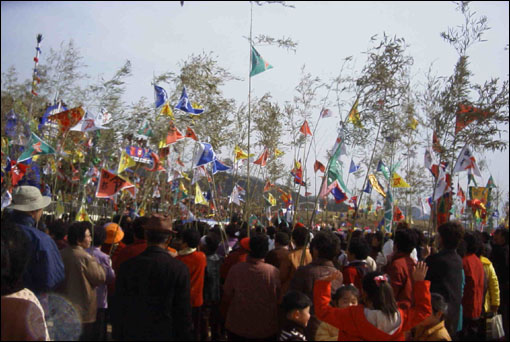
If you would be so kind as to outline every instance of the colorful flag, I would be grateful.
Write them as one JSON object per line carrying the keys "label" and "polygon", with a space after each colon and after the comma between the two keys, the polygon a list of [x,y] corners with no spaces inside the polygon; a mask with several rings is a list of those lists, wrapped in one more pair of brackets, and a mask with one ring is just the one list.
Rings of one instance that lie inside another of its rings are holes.
{"label": "colorful flag", "polygon": [[166,144],[172,144],[180,140],[184,139],[184,137],[180,131],[178,130],[173,121],[170,121],[170,125],[168,133],[166,139]]}
{"label": "colorful flag", "polygon": [[11,173],[11,181],[12,187],[15,187],[18,183],[24,176],[27,171],[28,167],[27,165],[23,164],[17,163],[15,159],[10,162],[10,168],[9,165],[6,171]]}
{"label": "colorful flag", "polygon": [[250,77],[254,76],[269,69],[274,68],[262,58],[256,49],[252,46],[251,57],[251,66]]}
{"label": "colorful flag", "polygon": [[45,112],[41,118],[38,126],[38,130],[41,131],[43,127],[46,123],[48,121],[48,117],[52,115],[56,114],[62,111],[66,111],[68,107],[63,106],[62,101],[58,101],[58,103],[54,105],[48,106]]}
{"label": "colorful flag", "polygon": [[55,153],[55,149],[45,142],[35,134],[31,132],[31,137],[23,153],[18,157],[18,162],[22,162],[31,158],[36,155],[51,154]]}
{"label": "colorful flag", "polygon": [[112,173],[102,168],[98,183],[98,187],[96,191],[96,198],[108,198],[113,196],[123,189],[128,190],[134,197],[135,193],[135,186],[129,182],[119,176]]}
{"label": "colorful flag", "polygon": [[163,171],[165,170],[161,164],[160,161],[159,157],[156,153],[152,152],[151,151],[152,167],[151,169],[147,168],[144,167],[145,170],[153,172],[158,171]]}
{"label": "colorful flag", "polygon": [[197,167],[213,162],[216,158],[215,152],[213,151],[212,146],[208,143],[199,142],[200,146],[198,152],[194,157],[193,162],[194,167]]}
{"label": "colorful flag", "polygon": [[349,173],[353,173],[359,170],[360,166],[361,165],[355,165],[353,159],[351,159],[350,167],[349,169]]}
{"label": "colorful flag", "polygon": [[267,163],[268,153],[267,147],[261,154],[258,159],[253,163],[262,166],[260,167],[265,167]]}
{"label": "colorful flag", "polygon": [[489,193],[489,188],[485,187],[469,187],[470,198],[471,200],[478,199],[485,206],[487,206]]}
{"label": "colorful flag", "polygon": [[[235,152],[234,150],[235,155],[234,157],[234,161],[246,159],[248,159],[248,154],[242,150],[242,149],[237,146],[235,146]],[[254,154],[250,154],[250,157],[254,156]]]}
{"label": "colorful flag", "polygon": [[277,204],[276,200],[272,194],[270,193],[268,193],[268,202],[269,202],[271,206],[276,206]]}
{"label": "colorful flag", "polygon": [[476,176],[481,177],[481,174],[476,162],[476,160],[471,150],[467,143],[461,151],[454,167],[453,173],[465,171],[471,169]]}
{"label": "colorful flag", "polygon": [[183,87],[181,97],[178,103],[175,108],[175,109],[179,109],[185,112],[189,113],[193,115],[198,115],[204,112],[204,110],[202,109],[197,109],[193,107],[189,100],[185,87]]}
{"label": "colorful flag", "polygon": [[323,108],[320,113],[320,118],[325,118],[332,117],[333,115],[333,114],[332,110],[324,108]]}
{"label": "colorful flag", "polygon": [[192,184],[194,184],[199,180],[204,177],[208,177],[207,170],[206,172],[205,166],[199,166],[201,167],[194,168],[193,171],[193,177],[191,183]]}
{"label": "colorful flag", "polygon": [[369,180],[366,185],[365,189],[362,191],[366,193],[371,194],[373,186],[372,188],[372,186],[370,180]]}
{"label": "colorful flag", "polygon": [[275,158],[277,158],[282,155],[284,154],[284,152],[279,150],[280,149],[275,148],[274,152]]}
{"label": "colorful flag", "polygon": [[75,221],[80,222],[87,221],[91,223],[93,223],[85,209],[84,204],[82,204],[76,216]]}
{"label": "colorful flag", "polygon": [[57,121],[59,125],[61,134],[67,132],[70,128],[74,126],[82,119],[86,112],[80,107],[76,107],[50,116],[49,115],[48,120],[53,121]]}
{"label": "colorful flag", "polygon": [[331,194],[334,196],[335,200],[336,203],[340,203],[348,199],[348,196],[343,192],[338,183],[337,181],[335,185],[331,190]]}
{"label": "colorful flag", "polygon": [[148,137],[154,136],[151,128],[150,127],[149,123],[146,121],[144,124],[144,126],[138,130],[137,134],[142,135]]}
{"label": "colorful flag", "polygon": [[359,113],[358,108],[358,100],[357,98],[349,113],[348,120],[349,122],[353,123],[353,125],[359,128],[363,128],[363,126],[361,122]]}
{"label": "colorful flag", "polygon": [[486,187],[489,188],[494,188],[496,187],[493,179],[492,174],[488,180]]}
{"label": "colorful flag", "polygon": [[463,203],[464,203],[466,199],[465,194],[463,190],[458,183],[458,188],[457,195],[461,201]]}
{"label": "colorful flag", "polygon": [[385,164],[384,164],[381,159],[378,163],[378,165],[376,171],[381,172],[382,172],[387,181],[388,179],[389,181],[390,177],[389,170]]}
{"label": "colorful flag", "polygon": [[456,134],[472,122],[476,120],[481,121],[491,116],[493,113],[488,112],[472,106],[470,105],[458,104],[459,108],[456,114],[456,121],[455,134]]}
{"label": "colorful flag", "polygon": [[267,180],[264,187],[263,192],[265,192],[270,191],[270,190],[274,185],[275,184],[270,184],[272,183],[268,180]]}
{"label": "colorful flag", "polygon": [[167,93],[164,88],[154,85],[155,97],[155,107],[158,108],[165,104],[168,100],[168,96]]}
{"label": "colorful flag", "polygon": [[107,127],[102,126],[102,120],[103,119],[99,120],[97,115],[92,113],[93,112],[86,111],[85,115],[76,125],[71,128],[70,127],[70,131],[75,131],[86,132],[93,131],[101,129],[107,129]]}
{"label": "colorful flag", "polygon": [[217,159],[215,159],[213,164],[212,173],[214,175],[218,172],[227,172],[233,169],[232,168],[232,167],[226,165],[221,162]]}
{"label": "colorful flag", "polygon": [[410,186],[402,177],[395,172],[394,174],[393,172],[393,178],[392,187],[395,188],[409,188]]}
{"label": "colorful flag", "polygon": [[443,149],[441,145],[440,144],[438,137],[436,133],[436,131],[433,132],[432,143],[432,149],[437,153],[441,153]]}
{"label": "colorful flag", "polygon": [[160,114],[169,116],[172,120],[175,119],[173,112],[169,104],[167,103],[165,103],[162,107]]}
{"label": "colorful flag", "polygon": [[204,197],[198,183],[196,183],[195,190],[195,196],[194,203],[197,204],[208,205],[208,202]]}
{"label": "colorful flag", "polygon": [[385,193],[383,188],[377,179],[374,174],[370,174],[369,176],[368,174],[368,178],[370,182],[370,183],[375,190],[384,197],[386,197],[386,193]]}
{"label": "colorful flag", "polygon": [[191,127],[187,126],[185,136],[186,138],[190,138],[198,142],[198,139],[195,133]]}
{"label": "colorful flag", "polygon": [[237,185],[236,187],[235,185],[230,196],[229,197],[229,203],[233,203],[239,206],[242,204],[240,203],[241,199]]}
{"label": "colorful flag", "polygon": [[316,160],[314,166],[314,171],[315,173],[319,170],[324,173],[325,171],[325,167],[320,161]]}
{"label": "colorful flag", "polygon": [[118,167],[117,174],[119,174],[123,172],[124,170],[128,168],[136,165],[136,163],[123,149],[121,156]]}
{"label": "colorful flag", "polygon": [[306,136],[308,135],[312,136],[312,134],[310,130],[309,126],[307,122],[307,120],[305,120],[300,129],[300,132]]}

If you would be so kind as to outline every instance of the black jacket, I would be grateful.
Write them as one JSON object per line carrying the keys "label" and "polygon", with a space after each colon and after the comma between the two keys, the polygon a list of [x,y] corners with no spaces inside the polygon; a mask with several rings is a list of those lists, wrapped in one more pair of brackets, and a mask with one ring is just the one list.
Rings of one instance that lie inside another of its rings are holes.
{"label": "black jacket", "polygon": [[184,263],[173,258],[167,251],[156,246],[149,246],[143,253],[123,263],[120,267],[116,281],[116,289],[113,310],[113,334],[115,339],[120,340],[191,340],[190,330],[192,323],[191,317],[190,280],[189,272]]}

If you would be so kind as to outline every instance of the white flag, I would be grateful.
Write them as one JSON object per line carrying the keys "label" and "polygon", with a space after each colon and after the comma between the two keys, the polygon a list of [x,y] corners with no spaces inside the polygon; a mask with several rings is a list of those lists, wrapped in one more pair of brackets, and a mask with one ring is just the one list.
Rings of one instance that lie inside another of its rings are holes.
{"label": "white flag", "polygon": [[453,173],[466,171],[470,168],[474,175],[481,177],[481,174],[476,162],[476,160],[471,150],[467,144],[466,144],[461,151],[458,158],[454,168]]}

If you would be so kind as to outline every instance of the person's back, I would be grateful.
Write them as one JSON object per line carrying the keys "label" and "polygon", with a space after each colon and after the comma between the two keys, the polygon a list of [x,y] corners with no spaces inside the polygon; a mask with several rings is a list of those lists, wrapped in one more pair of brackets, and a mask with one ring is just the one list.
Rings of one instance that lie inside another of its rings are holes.
{"label": "person's back", "polygon": [[274,266],[279,269],[280,273],[280,279],[281,285],[282,295],[286,293],[291,281],[291,262],[289,257],[289,253],[288,246],[290,242],[288,233],[283,232],[279,232],[275,234],[275,248],[272,250],[270,250],[265,258],[265,262]]}

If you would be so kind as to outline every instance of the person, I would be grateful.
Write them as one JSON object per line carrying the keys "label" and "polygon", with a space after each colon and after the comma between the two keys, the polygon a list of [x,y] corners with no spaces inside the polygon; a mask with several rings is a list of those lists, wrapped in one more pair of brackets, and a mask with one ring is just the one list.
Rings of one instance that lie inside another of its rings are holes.
{"label": "person", "polygon": [[[359,299],[359,291],[352,283],[347,285],[343,285],[336,291],[332,297],[332,306],[339,308],[345,308],[350,306],[354,306],[358,305]],[[317,331],[315,338],[316,341],[338,341],[339,329],[325,322],[321,322]]]}
{"label": "person", "polygon": [[462,340],[472,340],[478,338],[483,302],[485,277],[482,263],[475,253],[480,249],[482,244],[477,235],[472,232],[466,232],[464,235],[464,241],[466,245],[466,253],[462,260],[463,267],[465,275],[465,284],[464,293],[462,298],[463,314],[463,321]]}
{"label": "person", "polygon": [[220,278],[223,284],[225,281],[231,268],[238,263],[247,261],[248,252],[250,252],[249,242],[251,238],[245,237],[240,240],[237,250],[235,249],[229,253],[222,264],[220,268]]}
{"label": "person", "polygon": [[271,265],[264,263],[264,259],[268,251],[268,236],[258,234],[249,238],[249,244],[250,252],[245,262],[238,263],[231,268],[225,281],[222,301],[223,311],[226,315],[226,327],[230,340],[275,340],[279,331],[278,322],[278,311],[277,302],[280,295],[280,285],[279,270]]}
{"label": "person", "polygon": [[[317,233],[311,242],[310,247],[312,254],[312,262],[307,265],[299,267],[292,279],[288,290],[299,291],[312,298],[313,296],[313,288],[315,280],[320,278],[336,269],[334,265],[333,261],[338,255],[340,248],[340,241],[332,232],[324,230]],[[314,307],[312,304],[310,321],[305,330],[305,334],[308,340],[313,340],[320,323],[314,312]],[[342,276],[338,279],[336,279],[332,286],[334,291],[342,285]]]}
{"label": "person", "polygon": [[492,251],[490,260],[492,261],[497,276],[500,289],[500,301],[505,304],[499,306],[499,311],[502,316],[505,335],[508,339],[509,333],[509,318],[508,314],[509,304],[509,294],[510,290],[509,285],[509,276],[510,272],[509,267],[509,232],[508,228],[498,228],[494,233]]}
{"label": "person", "polygon": [[448,308],[447,304],[442,296],[437,293],[431,293],[431,298],[432,314],[419,324],[414,331],[412,341],[450,341],[452,340],[445,326],[444,318]]}
{"label": "person", "polygon": [[412,275],[415,287],[414,294],[414,301],[415,305],[408,309],[402,309],[397,306],[387,275],[377,271],[368,273],[364,277],[362,282],[363,286],[362,298],[365,305],[350,306],[342,309],[333,307],[329,305],[331,297],[331,282],[339,277],[341,273],[336,271],[324,278],[317,280],[314,287],[314,301],[315,313],[319,319],[338,328],[339,332],[338,340],[358,340],[391,341],[404,340],[405,334],[432,313],[429,288],[431,283],[425,280],[427,269],[426,264],[419,262],[415,268]]}
{"label": "person", "polygon": [[428,256],[425,260],[429,268],[427,275],[427,280],[431,281],[431,291],[442,295],[448,305],[448,311],[445,316],[445,325],[452,339],[456,339],[456,333],[460,316],[460,306],[462,302],[462,279],[463,269],[461,257],[457,254],[456,250],[463,236],[463,227],[458,221],[450,221],[442,224],[438,228],[438,239],[440,250],[438,253]]}
{"label": "person", "polygon": [[93,245],[87,249],[88,253],[93,256],[96,260],[104,269],[106,277],[106,283],[100,285],[96,288],[97,304],[97,308],[96,321],[93,330],[94,334],[92,340],[105,341],[107,337],[107,318],[108,300],[107,302],[108,294],[108,289],[107,285],[112,284],[115,280],[115,273],[112,267],[112,262],[110,256],[102,252],[101,249],[106,237],[106,232],[103,226],[99,225],[94,227]]}
{"label": "person", "polygon": [[117,340],[191,340],[191,323],[190,274],[185,264],[170,255],[167,249],[173,234],[171,218],[163,215],[153,214],[143,226],[147,243],[147,248],[143,253],[124,262],[120,267],[116,280],[116,289],[112,311],[113,338]]}
{"label": "person", "polygon": [[[291,264],[289,256],[289,252],[288,248],[290,241],[289,235],[286,232],[280,231],[275,234],[275,248],[269,251],[265,259],[265,262],[274,266],[279,269],[280,275],[281,291],[282,295],[286,293],[289,287],[290,283]],[[281,299],[278,301],[281,302]]]}
{"label": "person", "polygon": [[28,251],[30,242],[25,233],[17,226],[8,222],[2,221],[1,238],[1,340],[49,341],[50,337],[48,331],[43,308],[34,293],[23,285],[23,275],[29,259]]}
{"label": "person", "polygon": [[196,229],[188,228],[183,233],[183,241],[181,245],[181,248],[178,253],[177,259],[183,262],[188,268],[190,275],[190,281],[191,291],[190,295],[191,299],[194,339],[199,341],[200,335],[201,309],[203,302],[203,295],[204,283],[205,269],[207,265],[206,255],[197,249],[200,241],[200,234]]}
{"label": "person", "polygon": [[[305,248],[305,244],[307,244],[307,239],[309,239],[309,231],[301,223],[297,223],[294,228],[292,232],[292,241],[294,245],[294,249],[290,251],[289,256],[291,263],[291,267],[289,276],[291,280],[294,274],[299,266],[304,266],[308,264],[312,261],[312,256],[310,252],[309,248]],[[304,259],[302,256],[305,250],[305,254]],[[304,263],[301,263],[302,258]]]}
{"label": "person", "polygon": [[346,284],[352,284],[361,291],[362,289],[362,282],[363,276],[369,272],[368,266],[365,260],[369,253],[369,247],[367,241],[362,237],[353,237],[348,248],[347,252],[347,256],[348,264],[344,267],[343,272],[343,282]]}
{"label": "person", "polygon": [[414,259],[412,259],[410,255],[416,244],[416,240],[415,233],[410,229],[396,229],[394,243],[396,251],[391,260],[391,263],[386,267],[386,271],[390,279],[390,283],[392,287],[395,298],[399,306],[403,308],[408,308],[412,306],[413,290],[411,275],[412,270],[416,263]]}
{"label": "person", "polygon": [[67,238],[68,224],[62,220],[57,220],[48,224],[49,235],[52,237],[56,244],[59,250],[61,250],[68,246]]}
{"label": "person", "polygon": [[138,217],[133,221],[132,226],[134,236],[134,240],[132,244],[128,245],[113,256],[112,257],[112,266],[115,272],[118,272],[121,264],[130,259],[140,254],[147,248],[147,244],[145,240],[144,230],[143,225],[150,219],[147,217],[142,217]]}
{"label": "person", "polygon": [[119,224],[113,222],[109,222],[104,225],[106,232],[106,238],[101,250],[112,257],[117,255],[122,249],[127,246],[122,241],[124,237],[124,232]]}
{"label": "person", "polygon": [[270,225],[266,228],[266,233],[268,237],[269,245],[269,251],[272,251],[275,247],[275,239],[276,229],[274,226]]}
{"label": "person", "polygon": [[12,194],[12,203],[6,208],[13,209],[13,214],[9,217],[9,221],[19,226],[22,231],[26,234],[30,241],[28,249],[29,260],[23,276],[23,280],[24,286],[34,292],[42,302],[43,308],[45,305],[45,297],[47,293],[56,289],[65,278],[65,274],[63,261],[57,246],[51,237],[37,229],[37,227],[43,212],[43,208],[47,207],[51,202],[51,197],[42,196],[38,188],[31,186],[23,185],[14,188]]}
{"label": "person", "polygon": [[486,251],[487,245],[483,242],[476,254],[480,259],[482,263],[487,280],[487,286],[485,290],[484,299],[483,310],[483,314],[486,318],[492,315],[497,314],[500,304],[500,292],[498,279],[492,263],[487,257],[487,249]]}
{"label": "person", "polygon": [[227,241],[220,243],[216,252],[220,257],[226,257],[230,252],[231,251],[238,240],[236,235],[239,231],[239,226],[235,223],[232,222],[226,226],[225,230],[227,237]]}
{"label": "person", "polygon": [[68,238],[69,246],[61,251],[62,257],[65,267],[65,279],[58,290],[67,299],[77,308],[80,316],[82,327],[82,333],[79,340],[91,340],[94,336],[94,331],[97,312],[97,302],[96,287],[105,284],[106,280],[106,273],[103,267],[86,251],[91,245],[92,239],[90,230],[92,225],[89,221],[71,223],[68,232]]}
{"label": "person", "polygon": [[370,252],[369,256],[374,260],[376,260],[379,253],[382,253],[383,239],[383,235],[381,231],[377,231],[371,235],[370,244],[371,249]]}
{"label": "person", "polygon": [[307,341],[303,331],[306,327],[310,318],[310,307],[312,302],[308,296],[300,292],[294,291],[289,291],[283,298],[281,305],[281,307],[286,319],[284,325],[279,334],[278,341]]}

